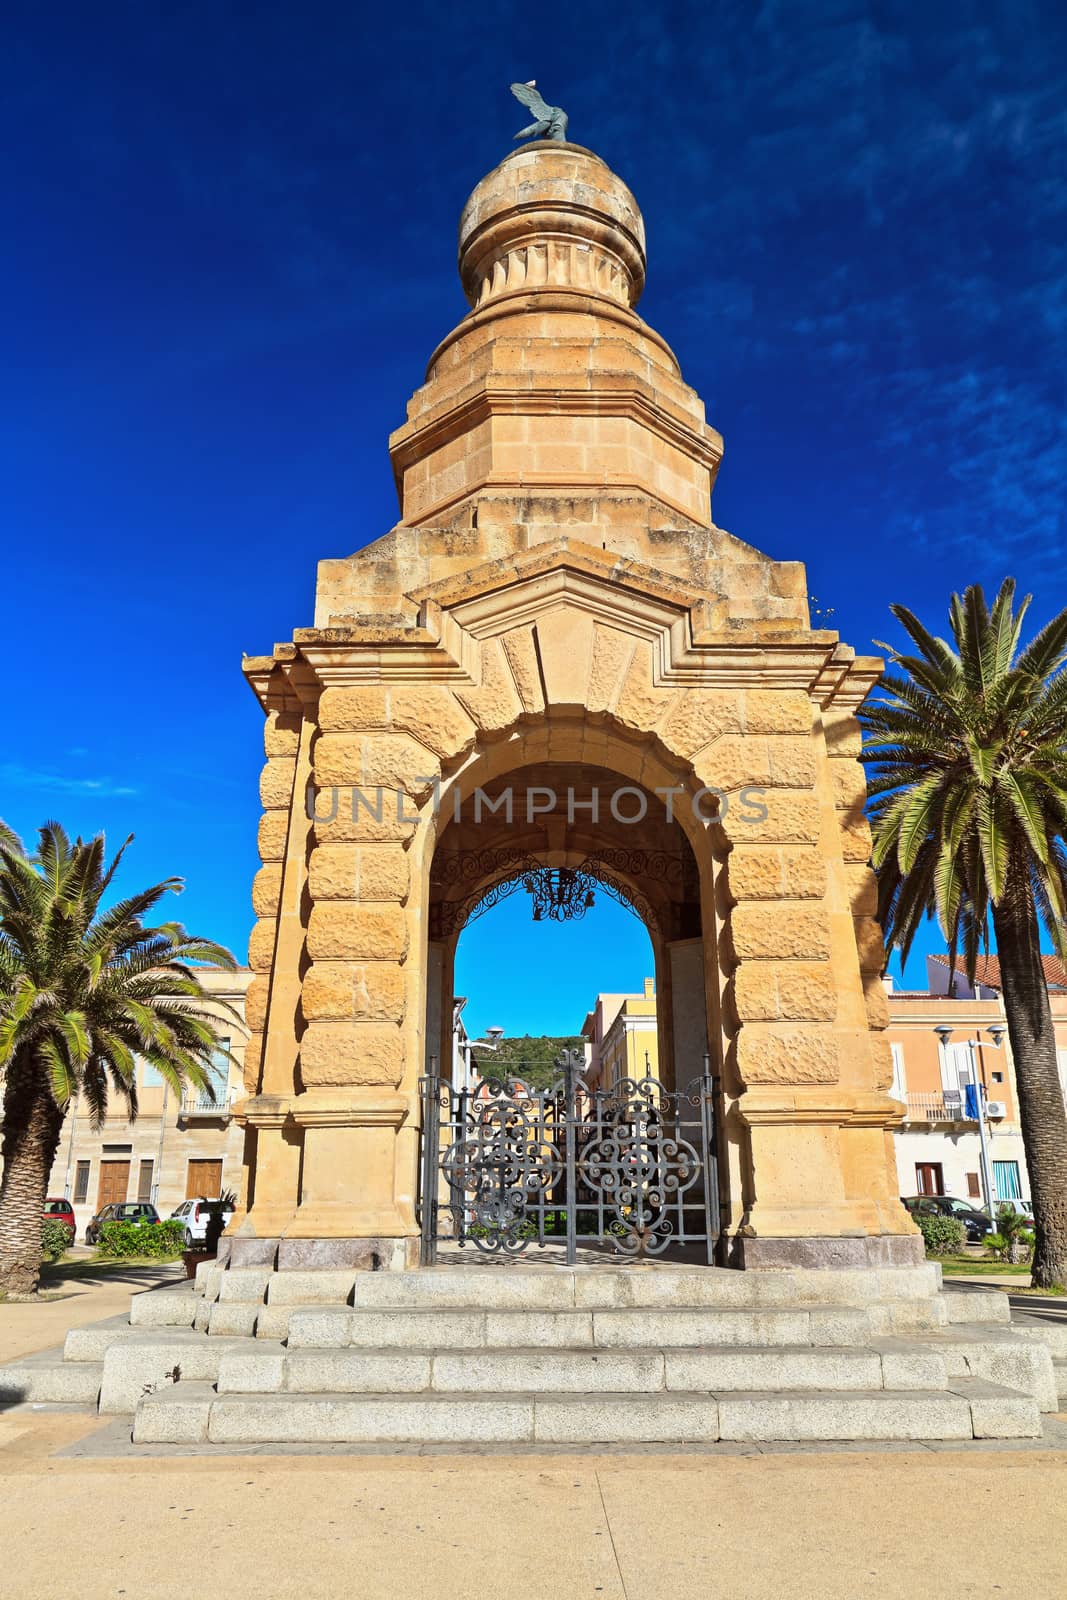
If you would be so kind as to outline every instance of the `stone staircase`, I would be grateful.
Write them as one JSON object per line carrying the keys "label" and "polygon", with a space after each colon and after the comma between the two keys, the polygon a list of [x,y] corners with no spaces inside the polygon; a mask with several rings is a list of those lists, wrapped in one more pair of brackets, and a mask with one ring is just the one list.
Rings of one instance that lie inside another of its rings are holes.
{"label": "stone staircase", "polygon": [[1038,1437],[1041,1411],[1057,1411],[1067,1390],[1067,1324],[1010,1325],[1008,1299],[998,1292],[941,1294],[938,1268],[928,1265],[859,1271],[740,1272],[655,1265],[560,1267],[478,1261],[413,1272],[303,1271],[207,1264],[192,1284],[135,1296],[128,1316],[69,1332],[64,1350],[0,1368],[0,1403],[66,1401],[133,1418],[132,1440],[142,1443],[562,1444],[825,1440],[949,1440]]}

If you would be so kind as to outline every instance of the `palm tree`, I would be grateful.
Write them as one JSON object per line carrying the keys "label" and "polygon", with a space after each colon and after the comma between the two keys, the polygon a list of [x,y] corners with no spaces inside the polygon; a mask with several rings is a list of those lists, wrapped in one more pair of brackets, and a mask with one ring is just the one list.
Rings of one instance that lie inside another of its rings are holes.
{"label": "palm tree", "polygon": [[904,656],[885,646],[891,662],[878,698],[863,713],[880,909],[887,945],[900,947],[904,960],[921,923],[936,914],[949,947],[951,968],[959,957],[972,984],[979,950],[988,946],[990,920],[995,934],[1036,1223],[1032,1274],[1037,1288],[1067,1283],[1067,1120],[1040,942],[1042,927],[1059,955],[1067,955],[1067,851],[1064,844],[1067,795],[1067,609],[1057,615],[1020,651],[1020,636],[1029,596],[1014,610],[1014,581],[1006,578],[990,611],[980,586],[952,596],[949,619],[954,646],[930,633],[903,605],[890,608],[920,653]]}
{"label": "palm tree", "polygon": [[131,1119],[137,1115],[136,1058],[155,1068],[178,1095],[185,1083],[212,1093],[211,1064],[220,1044],[200,978],[188,962],[207,962],[232,970],[235,958],[220,946],[188,935],[179,923],[145,926],[143,919],[168,891],[181,891],[181,880],[172,878],[101,909],[129,839],[108,866],[103,835],[72,844],[59,823],[49,822],[40,830],[37,853],[29,856],[13,832],[0,822],[0,1067],[4,1080],[0,1198],[0,1291],[33,1293],[39,1277],[42,1208],[66,1110],[82,1094],[97,1126],[106,1115],[109,1090],[119,1095]]}

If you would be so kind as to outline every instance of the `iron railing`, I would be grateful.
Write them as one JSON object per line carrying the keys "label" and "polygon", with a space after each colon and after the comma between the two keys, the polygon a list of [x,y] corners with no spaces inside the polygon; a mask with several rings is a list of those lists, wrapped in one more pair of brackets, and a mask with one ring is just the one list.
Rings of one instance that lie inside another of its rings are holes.
{"label": "iron railing", "polygon": [[564,1243],[567,1263],[575,1262],[578,1243],[606,1243],[622,1256],[660,1255],[672,1244],[701,1244],[711,1263],[720,1231],[715,1132],[716,1083],[708,1070],[681,1091],[669,1091],[655,1078],[624,1079],[609,1089],[590,1090],[580,1075],[581,1052],[567,1051],[557,1060],[561,1079],[546,1091],[532,1090],[516,1080],[488,1080],[459,1089],[433,1072],[421,1082],[420,1216],[423,1264],[433,1264],[441,1240],[500,1255],[519,1255],[533,1244]]}

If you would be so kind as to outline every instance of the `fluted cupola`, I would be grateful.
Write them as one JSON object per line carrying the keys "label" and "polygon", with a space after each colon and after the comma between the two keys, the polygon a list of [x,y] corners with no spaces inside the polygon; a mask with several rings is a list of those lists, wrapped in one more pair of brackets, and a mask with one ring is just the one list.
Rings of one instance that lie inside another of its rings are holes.
{"label": "fluted cupola", "polygon": [[645,281],[645,241],[642,215],[629,189],[598,157],[577,145],[540,141],[513,152],[479,183],[463,208],[459,232],[459,273],[472,311],[433,353],[424,385],[410,401],[407,423],[392,436],[391,452],[405,525],[467,525],[478,499],[494,523],[659,526],[709,525],[711,485],[722,453],[721,437],[705,424],[702,401],[683,381],[668,344],[633,311]]}

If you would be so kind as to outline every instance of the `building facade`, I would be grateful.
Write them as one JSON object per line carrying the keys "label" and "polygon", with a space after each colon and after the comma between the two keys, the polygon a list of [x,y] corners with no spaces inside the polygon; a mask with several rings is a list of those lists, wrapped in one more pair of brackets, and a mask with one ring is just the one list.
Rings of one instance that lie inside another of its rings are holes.
{"label": "building facade", "polygon": [[177,1098],[154,1069],[139,1061],[137,1069],[138,1116],[132,1123],[119,1109],[117,1098],[111,1094],[110,1113],[101,1127],[94,1128],[89,1111],[82,1100],[67,1116],[48,1186],[48,1196],[70,1198],[75,1210],[77,1237],[83,1238],[86,1225],[105,1203],[129,1200],[150,1200],[165,1219],[184,1199],[196,1196],[210,1198],[241,1186],[243,1139],[232,1112],[241,1090],[245,1041],[244,1001],[251,975],[247,968],[234,973],[206,971],[200,975],[205,988],[237,1017],[218,1007],[220,1052],[216,1055],[214,1097],[193,1090]]}
{"label": "building facade", "polygon": [[[1019,1118],[1015,1075],[996,957],[980,958],[973,987],[957,971],[949,996],[949,964],[946,956],[931,956],[927,962],[926,992],[889,991],[889,1032],[894,1068],[893,1093],[905,1110],[895,1141],[900,1195],[947,1194],[984,1206],[1011,1199],[1031,1199]],[[1062,1079],[1067,1098],[1067,976],[1058,960],[1049,956],[1045,962]],[[984,1108],[989,1161],[988,1194],[977,1118],[979,1101]]]}
{"label": "building facade", "polygon": [[647,977],[641,994],[599,994],[582,1027],[581,1035],[585,1042],[587,1086],[591,1089],[609,1089],[625,1078],[638,1081],[647,1076],[659,1077],[658,1022],[654,978]]}

